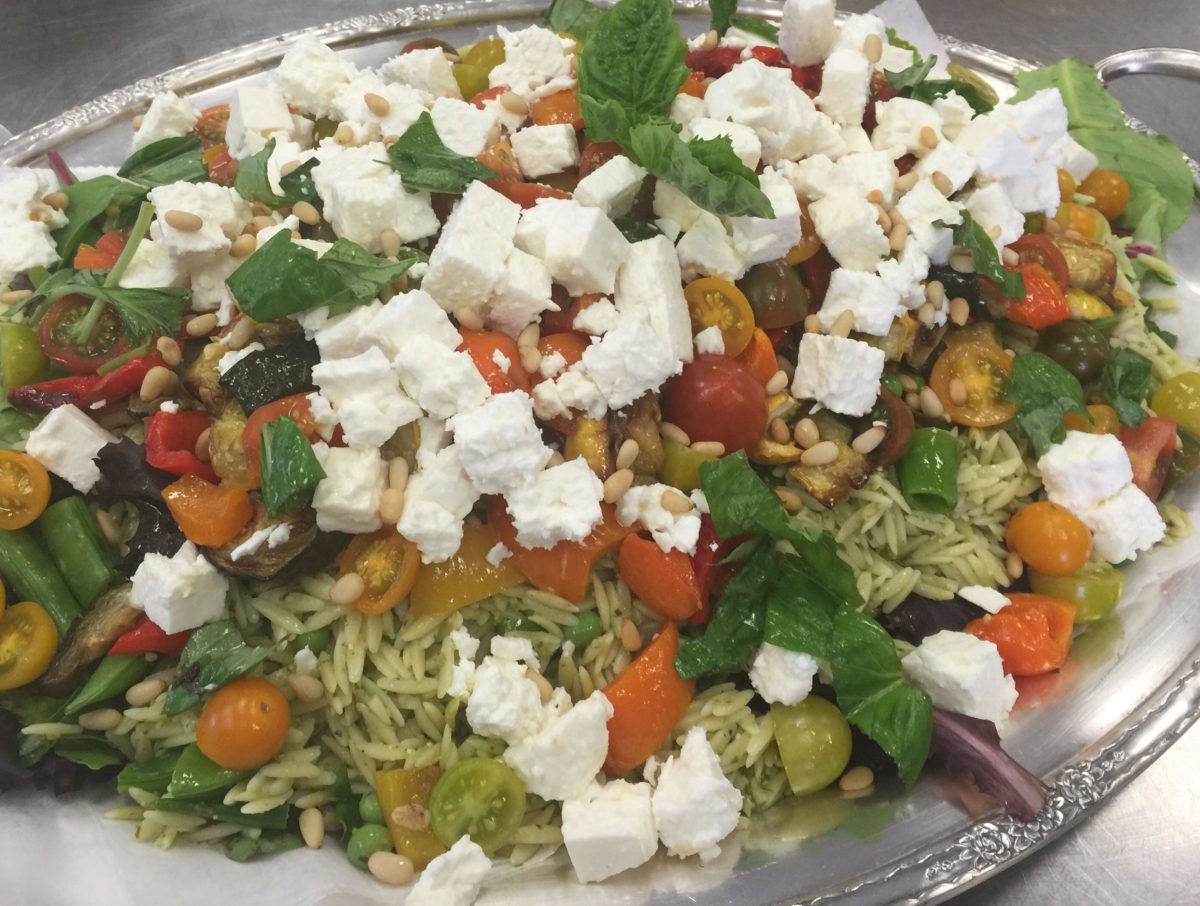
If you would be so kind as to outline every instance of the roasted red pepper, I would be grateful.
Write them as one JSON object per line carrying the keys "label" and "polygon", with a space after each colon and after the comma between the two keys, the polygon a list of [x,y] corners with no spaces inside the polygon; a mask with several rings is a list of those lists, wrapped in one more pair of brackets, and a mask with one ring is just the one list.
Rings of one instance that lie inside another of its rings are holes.
{"label": "roasted red pepper", "polygon": [[730,47],[716,47],[709,49],[697,49],[688,52],[684,61],[690,70],[702,72],[706,77],[718,78],[726,74],[741,61],[741,49]]}
{"label": "roasted red pepper", "polygon": [[168,654],[180,654],[191,634],[190,630],[169,634],[147,617],[146,617],[117,640],[108,651],[108,655],[153,653]]}
{"label": "roasted red pepper", "polygon": [[1177,426],[1173,420],[1159,417],[1146,417],[1138,427],[1121,426],[1119,438],[1126,448],[1133,471],[1133,483],[1153,500],[1157,500],[1162,491],[1167,475],[1176,452]]}
{"label": "roasted red pepper", "polygon": [[159,411],[147,421],[145,441],[146,463],[176,476],[195,475],[215,484],[218,478],[210,465],[196,457],[195,448],[200,435],[210,427],[211,420],[205,411],[191,411],[174,413]]}
{"label": "roasted red pepper", "polygon": [[76,252],[72,265],[76,269],[100,269],[107,270],[112,268],[120,256],[126,243],[126,239],[123,231],[112,230],[103,234],[94,246],[86,244],[81,244]]}
{"label": "roasted red pepper", "polygon": [[139,390],[148,372],[156,366],[165,366],[165,360],[156,352],[131,359],[106,374],[95,376],[96,383],[80,400],[80,407],[87,407],[97,402],[109,403],[124,399]]}
{"label": "roasted red pepper", "polygon": [[726,564],[721,562],[748,537],[744,535],[722,540],[717,534],[711,516],[704,514],[701,518],[701,524],[695,552],[692,556],[692,567],[700,599],[701,610],[689,619],[694,624],[703,626],[709,619],[714,601],[720,594],[725,584],[739,567],[736,563]]}
{"label": "roasted red pepper", "polygon": [[124,399],[139,389],[147,373],[154,367],[165,364],[159,353],[152,353],[129,360],[105,375],[90,374],[66,377],[15,388],[9,393],[9,399],[13,406],[24,411],[46,413],[59,406],[71,404],[83,409],[89,409],[96,403],[108,404]]}

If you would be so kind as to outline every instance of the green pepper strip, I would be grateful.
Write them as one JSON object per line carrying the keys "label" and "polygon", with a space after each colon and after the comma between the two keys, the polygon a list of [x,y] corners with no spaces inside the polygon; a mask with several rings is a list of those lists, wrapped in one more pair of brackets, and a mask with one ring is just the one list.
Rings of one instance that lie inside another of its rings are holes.
{"label": "green pepper strip", "polygon": [[959,467],[959,449],[955,437],[947,431],[936,428],[924,428],[914,431],[909,449],[898,463],[898,474],[903,495],[914,508],[925,512],[944,513],[953,509],[957,502],[957,478]]}

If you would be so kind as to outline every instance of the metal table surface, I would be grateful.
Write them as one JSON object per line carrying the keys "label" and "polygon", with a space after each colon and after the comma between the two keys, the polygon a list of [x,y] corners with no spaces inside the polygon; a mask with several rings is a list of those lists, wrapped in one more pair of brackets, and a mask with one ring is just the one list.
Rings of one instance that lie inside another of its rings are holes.
{"label": "metal table surface", "polygon": [[[96,95],[212,53],[278,33],[399,5],[399,0],[209,0],[118,0],[100,5],[67,0],[3,0],[5,46],[0,65],[0,123],[15,133]],[[955,901],[964,904],[1128,903],[1157,904],[1196,902],[1200,865],[1195,856],[1200,833],[1200,785],[1193,766],[1200,761],[1200,727],[1190,732],[1117,797],[1099,807],[1088,820],[1055,843]],[[1179,46],[1200,50],[1200,4],[1195,0],[1075,0],[1016,0],[987,4],[955,0],[923,0],[926,11],[937,30],[1026,59],[1051,61],[1069,52],[1091,61],[1132,47]],[[1178,112],[1200,110],[1200,86],[1162,77],[1140,77],[1115,83],[1114,92],[1133,115],[1175,138],[1190,155],[1200,158],[1200,117]],[[844,11],[866,11],[875,0],[842,0]]]}

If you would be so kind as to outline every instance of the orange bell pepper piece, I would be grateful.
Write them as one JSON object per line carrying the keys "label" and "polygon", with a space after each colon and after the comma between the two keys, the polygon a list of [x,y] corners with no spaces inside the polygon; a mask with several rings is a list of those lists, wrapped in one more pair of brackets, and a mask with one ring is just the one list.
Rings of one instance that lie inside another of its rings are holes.
{"label": "orange bell pepper piece", "polygon": [[1035,676],[1058,669],[1066,661],[1076,610],[1073,605],[1049,596],[1021,593],[1008,594],[1011,603],[996,614],[990,614],[967,624],[964,631],[996,645],[1006,672],[1014,676]]}
{"label": "orange bell pepper piece", "polygon": [[227,485],[213,484],[195,475],[187,475],[163,489],[162,495],[164,500],[184,535],[196,545],[218,547],[233,539],[252,519],[254,512],[247,490]]}
{"label": "orange bell pepper piece", "polygon": [[424,564],[418,573],[409,598],[409,615],[414,618],[445,615],[521,584],[526,579],[509,558],[501,561],[499,566],[493,566],[485,557],[499,538],[491,525],[469,524],[464,526],[463,539],[455,555],[443,562]]}
{"label": "orange bell pepper piece", "polygon": [[621,544],[617,561],[619,574],[632,591],[646,606],[663,616],[673,620],[688,620],[701,610],[699,591],[691,559],[681,551],[673,550],[664,553],[655,542],[636,535],[628,535]]}

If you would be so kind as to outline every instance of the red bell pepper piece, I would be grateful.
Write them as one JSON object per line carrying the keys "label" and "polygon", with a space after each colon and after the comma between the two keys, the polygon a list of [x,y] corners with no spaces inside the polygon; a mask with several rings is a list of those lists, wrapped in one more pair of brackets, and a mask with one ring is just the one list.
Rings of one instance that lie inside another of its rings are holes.
{"label": "red bell pepper piece", "polygon": [[156,653],[167,654],[180,654],[191,634],[191,630],[169,634],[147,617],[143,617],[141,621],[117,640],[108,651],[108,655]]}
{"label": "red bell pepper piece", "polygon": [[97,379],[93,374],[67,377],[16,387],[9,391],[8,398],[11,404],[16,408],[26,412],[47,413],[60,406],[69,404],[78,405],[81,398],[95,386]]}
{"label": "red bell pepper piece", "polygon": [[113,267],[123,251],[127,240],[122,230],[112,230],[103,234],[94,246],[86,244],[81,244],[75,255],[72,265],[75,269],[100,269],[107,270]]}
{"label": "red bell pepper piece", "polygon": [[1133,483],[1153,500],[1157,500],[1162,491],[1176,448],[1177,427],[1175,421],[1159,417],[1147,417],[1135,428],[1124,426],[1120,429],[1119,438],[1126,449],[1133,471]]}
{"label": "red bell pepper piece", "polygon": [[199,435],[210,427],[211,421],[207,413],[202,411],[190,411],[174,413],[158,411],[146,423],[145,447],[147,464],[177,476],[195,475],[215,484],[219,479],[209,464],[200,460],[194,452]]}
{"label": "red bell pepper piece", "polygon": [[98,402],[110,403],[124,399],[139,390],[147,373],[156,366],[165,366],[165,360],[156,352],[134,358],[127,361],[108,373],[96,377],[96,384],[82,396],[78,405],[86,407]]}
{"label": "red bell pepper piece", "polygon": [[736,563],[724,564],[723,560],[750,536],[743,535],[728,539],[721,539],[717,534],[711,516],[704,514],[701,518],[701,525],[695,552],[692,556],[692,566],[701,605],[701,610],[689,619],[691,623],[698,625],[706,624],[711,614],[713,601],[719,596],[724,585],[741,565]]}

